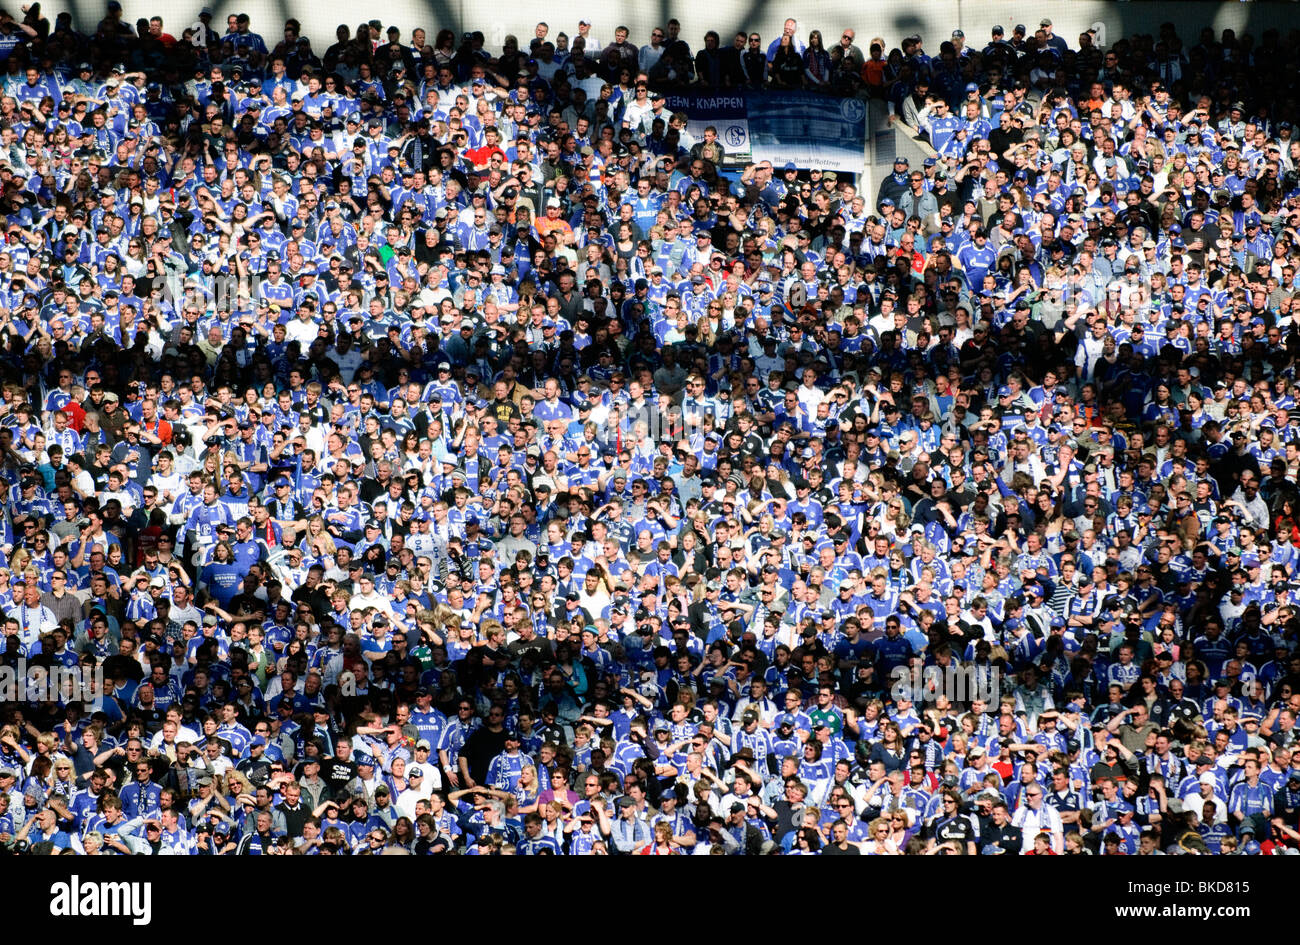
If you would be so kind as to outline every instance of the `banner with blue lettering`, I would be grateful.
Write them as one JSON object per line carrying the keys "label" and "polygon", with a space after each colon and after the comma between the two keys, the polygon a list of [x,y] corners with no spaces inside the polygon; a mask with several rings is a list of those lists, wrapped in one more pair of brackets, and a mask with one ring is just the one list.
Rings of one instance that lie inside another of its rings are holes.
{"label": "banner with blue lettering", "polygon": [[754,161],[769,160],[777,168],[791,161],[799,167],[859,173],[864,169],[867,117],[865,103],[853,98],[844,99],[805,93],[753,93],[745,96],[751,154]]}
{"label": "banner with blue lettering", "polygon": [[697,142],[703,139],[704,129],[709,126],[715,127],[724,151],[724,166],[743,165],[751,162],[748,121],[746,115],[746,99],[738,92],[733,94],[703,95],[667,95],[665,99],[666,111],[673,113],[684,112],[687,117],[687,130]]}
{"label": "banner with blue lettering", "polygon": [[687,129],[697,142],[703,138],[705,127],[715,126],[726,157],[725,167],[767,160],[779,167],[790,161],[802,169],[816,168],[860,174],[866,161],[867,111],[862,101],[797,92],[779,93],[745,91],[712,95],[666,95],[667,112],[687,115]]}

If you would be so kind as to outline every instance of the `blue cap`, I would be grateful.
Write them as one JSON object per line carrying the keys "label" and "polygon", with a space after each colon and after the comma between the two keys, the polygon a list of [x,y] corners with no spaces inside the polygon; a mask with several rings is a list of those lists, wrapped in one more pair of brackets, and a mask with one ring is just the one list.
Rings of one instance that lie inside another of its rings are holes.
{"label": "blue cap", "polygon": [[797,167],[793,161],[785,163],[783,170],[785,172],[793,171],[797,171]]}
{"label": "blue cap", "polygon": [[933,157],[927,157],[923,162],[923,167],[934,167],[937,163],[937,159]]}
{"label": "blue cap", "polygon": [[999,397],[1003,397],[1012,396],[1013,392],[1009,386],[1004,385],[999,388],[998,395]]}
{"label": "blue cap", "polygon": [[974,82],[970,82],[965,86],[965,90],[967,93],[974,92],[978,92],[979,88],[978,84]]}

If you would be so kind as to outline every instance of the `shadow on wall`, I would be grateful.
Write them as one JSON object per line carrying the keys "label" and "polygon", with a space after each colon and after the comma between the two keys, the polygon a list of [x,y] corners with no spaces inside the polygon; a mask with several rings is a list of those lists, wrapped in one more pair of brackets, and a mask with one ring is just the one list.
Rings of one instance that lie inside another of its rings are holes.
{"label": "shadow on wall", "polygon": [[1300,22],[1296,16],[1296,5],[1290,0],[1263,0],[1218,4],[1181,4],[1176,11],[1167,4],[1146,0],[1138,2],[1119,2],[1109,5],[1121,25],[1121,33],[1109,41],[1139,33],[1157,35],[1159,23],[1171,22],[1186,48],[1196,44],[1200,30],[1205,27],[1213,27],[1217,39],[1225,28],[1233,28],[1239,40],[1246,32],[1252,35],[1257,46],[1266,30],[1277,29],[1284,33]]}
{"label": "shadow on wall", "polygon": [[[323,42],[340,22],[352,25],[372,17],[398,25],[406,35],[416,25],[435,33],[438,28],[483,30],[493,45],[496,32],[530,36],[537,19],[546,19],[555,31],[572,32],[579,16],[589,15],[600,40],[607,43],[617,22],[632,26],[636,44],[647,42],[650,24],[661,25],[674,16],[681,21],[684,37],[696,48],[705,30],[733,28],[761,32],[765,40],[778,34],[784,17],[797,18],[801,37],[815,27],[825,34],[851,24],[857,28],[859,44],[872,36],[882,35],[892,49],[907,35],[920,33],[931,56],[953,28],[963,28],[971,44],[985,45],[991,25],[1024,23],[1032,30],[1042,16],[1053,17],[1057,33],[1074,41],[1080,31],[1099,24],[1106,44],[1135,33],[1157,33],[1160,22],[1174,21],[1185,42],[1191,45],[1202,26],[1253,33],[1257,43],[1265,29],[1272,27],[1285,32],[1296,24],[1296,4],[1282,0],[1257,0],[1251,3],[1214,3],[1207,0],[1184,0],[1176,6],[1151,0],[1043,0],[1027,5],[1015,0],[982,0],[978,3],[947,0],[879,0],[867,7],[850,0],[785,0],[779,5],[768,0],[723,0],[705,5],[673,0],[658,0],[653,4],[612,3],[600,8],[558,7],[549,0],[524,0],[488,7],[461,0],[394,0],[377,8],[359,7],[341,0],[240,0],[239,4],[208,1],[214,10],[212,28],[224,33],[224,18],[230,12],[248,12],[257,30],[274,46],[285,18],[297,17],[316,42]],[[174,35],[194,21],[203,0],[172,6],[153,0],[122,0],[126,22],[161,12]],[[51,22],[60,11],[71,11],[78,29],[91,32],[105,13],[107,0],[47,0],[42,5]]]}
{"label": "shadow on wall", "polygon": [[[463,0],[404,0],[378,7],[355,6],[333,0],[322,4],[305,3],[300,0],[248,0],[227,4],[217,0],[200,0],[180,5],[172,5],[153,0],[120,0],[124,9],[123,20],[132,25],[139,16],[163,15],[166,30],[179,38],[182,31],[198,21],[198,11],[206,5],[214,12],[209,26],[219,34],[224,34],[226,17],[232,13],[247,12],[251,17],[253,31],[261,33],[269,49],[281,42],[283,25],[289,18],[296,18],[303,24],[303,33],[312,39],[314,52],[319,56],[334,40],[334,29],[341,24],[354,28],[363,21],[378,19],[386,25],[397,23],[403,28],[404,40],[412,27],[421,26],[428,31],[430,39],[441,28],[451,28],[458,36],[465,29],[484,29],[488,14],[466,26],[462,26],[462,10],[468,6]],[[66,11],[72,14],[74,28],[90,36],[107,13],[107,0],[44,0],[41,10],[52,24],[59,13]],[[660,0],[661,9],[667,11],[671,6],[671,0]]]}
{"label": "shadow on wall", "polygon": [[902,12],[893,17],[893,35],[896,39],[886,38],[891,46],[898,44],[904,37],[915,34],[924,34],[926,23],[919,17],[913,13]]}

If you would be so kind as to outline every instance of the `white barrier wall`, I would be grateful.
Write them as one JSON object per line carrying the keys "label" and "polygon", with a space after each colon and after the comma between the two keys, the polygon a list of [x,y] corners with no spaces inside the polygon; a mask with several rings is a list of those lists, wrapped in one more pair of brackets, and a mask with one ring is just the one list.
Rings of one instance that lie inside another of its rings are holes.
{"label": "white barrier wall", "polygon": [[[460,0],[392,0],[383,4],[361,5],[330,0],[238,0],[232,3],[209,0],[214,11],[213,28],[223,33],[226,14],[247,12],[253,27],[272,46],[279,39],[285,18],[298,17],[319,53],[333,41],[333,27],[373,18],[401,28],[404,39],[414,27],[426,28],[430,41],[438,28],[483,30],[490,48],[499,48],[505,35],[513,32],[525,45],[538,21],[546,20],[553,35],[561,30],[574,36],[580,16],[593,21],[592,36],[604,44],[611,41],[615,25],[629,26],[633,43],[646,44],[651,30],[675,16],[682,24],[682,36],[697,49],[706,30],[716,29],[727,43],[729,30],[757,30],[766,39],[778,36],[786,16],[797,18],[801,37],[813,28],[821,30],[829,46],[845,27],[853,27],[863,51],[871,37],[880,36],[892,47],[908,34],[919,33],[932,55],[956,27],[964,30],[969,45],[985,45],[992,25],[1002,24],[1009,34],[1017,22],[1034,31],[1043,15],[1052,18],[1056,32],[1074,43],[1079,33],[1095,26],[1104,45],[1121,35],[1156,32],[1161,22],[1173,21],[1184,39],[1194,42],[1201,26],[1259,33],[1270,26],[1286,31],[1300,23],[1300,10],[1291,2],[1215,3],[1187,0],[1178,3],[1045,0],[1029,3],[1000,0],[880,0],[866,5],[859,0],[794,0],[776,5],[755,0],[722,0],[705,4],[666,0],[656,2],[567,4],[535,0],[489,3]],[[195,19],[203,2],[162,3],[157,0],[123,0],[124,17],[129,21],[161,13],[167,31],[177,35]],[[105,0],[42,3],[42,11],[52,20],[59,11],[70,10],[81,29],[92,28],[105,13]],[[15,2],[12,14],[22,17]]]}

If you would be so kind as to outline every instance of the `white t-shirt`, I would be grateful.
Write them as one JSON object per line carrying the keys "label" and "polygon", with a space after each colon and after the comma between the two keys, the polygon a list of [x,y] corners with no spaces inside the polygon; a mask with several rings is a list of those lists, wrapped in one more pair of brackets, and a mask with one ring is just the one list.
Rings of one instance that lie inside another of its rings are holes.
{"label": "white t-shirt", "polygon": [[1038,833],[1045,831],[1052,835],[1052,846],[1058,853],[1062,852],[1060,848],[1063,840],[1063,826],[1059,814],[1056,809],[1043,803],[1036,812],[1026,804],[1017,810],[1012,819],[1012,824],[1022,829],[1022,852],[1027,853],[1033,849],[1034,840]]}

